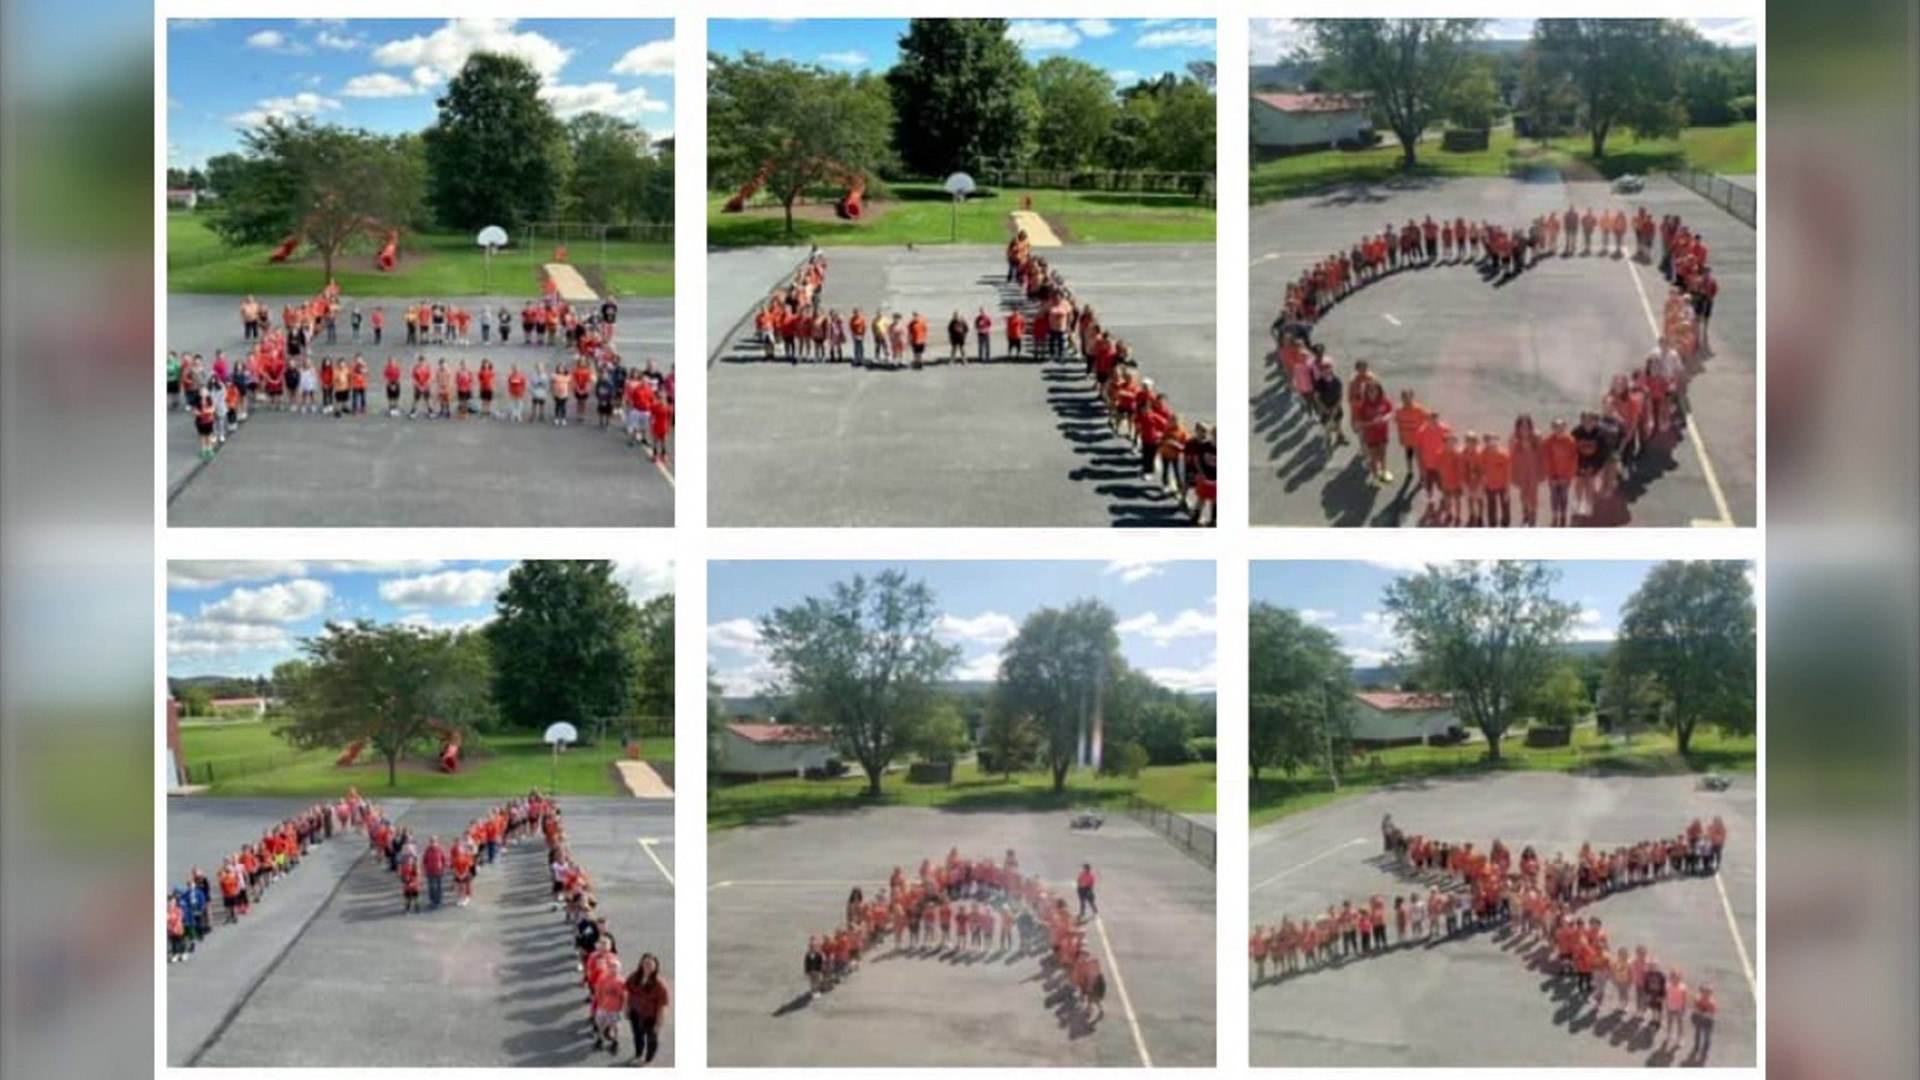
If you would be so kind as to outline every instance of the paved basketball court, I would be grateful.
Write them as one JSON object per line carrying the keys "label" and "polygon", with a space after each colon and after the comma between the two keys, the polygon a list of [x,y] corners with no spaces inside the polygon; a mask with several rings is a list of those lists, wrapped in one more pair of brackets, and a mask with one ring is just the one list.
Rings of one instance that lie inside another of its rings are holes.
{"label": "paved basketball court", "polygon": [[[713,834],[708,847],[709,1059],[714,1066],[1122,1066],[1212,1066],[1215,1054],[1215,886],[1212,873],[1136,822],[1111,816],[1099,831],[1069,831],[1067,814],[885,809],[795,818]],[[1110,978],[1105,1019],[1088,1032],[1063,988],[1043,979],[1038,958],[952,958],[880,952],[838,987],[809,1002],[801,964],[809,934],[834,930],[856,882],[871,895],[899,865],[911,873],[923,858],[940,858],[955,845],[965,854],[1001,856],[1012,847],[1025,873],[1038,873],[1071,900],[1073,879],[1084,861],[1096,869],[1101,914],[1087,938]]]}
{"label": "paved basketball court", "polygon": [[[370,855],[360,834],[346,833],[319,847],[235,928],[218,925],[192,961],[166,967],[169,1065],[284,1067],[568,1066],[613,1064],[616,1058],[593,1051],[568,928],[551,910],[543,844],[534,839],[509,848],[476,878],[473,904],[403,916],[398,879]],[[591,876],[630,971],[644,952],[656,953],[670,982],[674,977],[671,804],[562,797],[570,845]],[[220,856],[306,803],[296,800],[172,800],[167,817],[169,878],[178,881],[196,863],[212,873]],[[386,804],[418,837],[449,836],[492,805],[486,801],[436,800]],[[656,1064],[671,1064],[674,1041],[670,1025]],[[623,1030],[623,1054],[633,1050]]]}
{"label": "paved basketball court", "polygon": [[[517,324],[509,345],[434,346],[409,351],[399,324],[406,299],[357,298],[364,313],[384,303],[389,321],[383,344],[374,348],[369,323],[358,346],[374,369],[367,415],[342,419],[310,414],[255,412],[211,463],[201,464],[191,415],[175,410],[165,412],[169,525],[190,527],[402,527],[669,526],[674,522],[671,466],[662,470],[637,448],[627,448],[622,431],[483,421],[434,422],[388,418],[378,372],[390,353],[409,371],[418,352],[477,368],[481,357],[493,358],[501,380],[496,407],[505,411],[505,373],[515,363],[530,374],[538,363],[552,365],[562,352],[520,344]],[[176,295],[169,298],[168,338],[178,348],[199,352],[210,360],[218,347],[237,357],[245,350],[237,315],[239,297]],[[673,365],[671,299],[622,301],[617,325],[616,346],[631,363],[653,358],[663,372]],[[317,353],[350,356],[357,349],[343,324],[334,345],[317,344]],[[484,304],[519,311],[522,299],[494,297]],[[289,298],[262,297],[275,312]],[[403,387],[402,407],[410,400],[411,384]],[[477,311],[482,300],[461,301]]]}
{"label": "paved basketball court", "polygon": [[[1615,197],[1604,182],[1564,182],[1556,177],[1537,181],[1490,178],[1428,180],[1283,201],[1252,209],[1250,338],[1252,441],[1249,510],[1254,524],[1298,526],[1407,526],[1418,521],[1418,501],[1404,479],[1397,439],[1389,456],[1397,482],[1385,491],[1369,485],[1357,447],[1338,448],[1331,457],[1283,381],[1269,328],[1287,284],[1320,257],[1386,225],[1431,215],[1522,222],[1556,207],[1645,207],[1657,217],[1674,212],[1705,234],[1721,289],[1710,331],[1715,352],[1698,371],[1691,390],[1694,423],[1680,446],[1650,449],[1641,478],[1623,486],[1624,503],[1604,509],[1592,525],[1754,525],[1757,327],[1756,233],[1705,199],[1666,179],[1649,179],[1643,195]],[[1409,387],[1459,431],[1510,433],[1516,414],[1529,411],[1540,424],[1597,405],[1613,375],[1639,367],[1656,336],[1667,287],[1655,268],[1625,258],[1548,258],[1505,285],[1488,285],[1470,264],[1395,273],[1340,302],[1315,330],[1345,379],[1356,360],[1368,359],[1392,397]]]}
{"label": "paved basketball court", "polygon": [[[1752,978],[1757,946],[1756,798],[1751,776],[1740,778],[1728,793],[1702,792],[1693,777],[1585,778],[1554,774],[1517,773],[1471,781],[1443,781],[1369,793],[1282,820],[1253,832],[1250,871],[1252,923],[1264,924],[1321,912],[1331,903],[1427,889],[1381,858],[1380,821],[1387,812],[1409,833],[1487,844],[1498,836],[1517,852],[1532,843],[1546,859],[1555,851],[1576,852],[1582,840],[1611,845],[1678,833],[1691,817],[1720,814],[1729,826],[1729,843],[1719,877],[1666,880],[1588,904],[1583,913],[1601,918],[1616,946],[1645,944],[1656,958],[1679,966],[1691,987],[1711,981],[1721,1005],[1709,1066],[1751,1067],[1756,1061],[1757,1027]],[[1644,1027],[1631,1029],[1560,996],[1546,972],[1534,970],[1495,933],[1481,933],[1267,982],[1251,991],[1251,1062],[1257,1066],[1618,1067],[1677,1064]],[[1689,1024],[1679,1056],[1684,1058],[1692,1042]]]}
{"label": "paved basketball court", "polygon": [[[1172,499],[1140,479],[1136,456],[1109,433],[1080,361],[937,365],[918,371],[855,369],[849,365],[765,363],[750,339],[752,310],[805,255],[798,249],[770,248],[710,255],[709,511],[712,524],[724,526],[1040,526],[1179,525],[1187,521]],[[1177,413],[1191,421],[1215,416],[1215,258],[1213,245],[1072,245],[1045,252],[1080,298],[1133,347],[1145,374],[1168,394]],[[956,309],[970,322],[983,305],[995,316],[995,340],[1004,342],[1004,317],[1018,294],[1004,286],[1004,256],[998,246],[968,245],[913,249],[832,248],[823,302],[839,310],[921,312],[933,326],[928,356],[945,356],[945,323]]]}

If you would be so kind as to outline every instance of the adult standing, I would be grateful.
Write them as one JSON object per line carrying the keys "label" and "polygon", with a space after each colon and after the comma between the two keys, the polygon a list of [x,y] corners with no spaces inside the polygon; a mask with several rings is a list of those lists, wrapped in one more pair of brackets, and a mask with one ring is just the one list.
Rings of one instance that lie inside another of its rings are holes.
{"label": "adult standing", "polygon": [[1099,915],[1095,893],[1098,878],[1089,863],[1084,863],[1076,880],[1076,892],[1079,906],[1078,917],[1082,922],[1086,919],[1089,911],[1095,916]]}
{"label": "adult standing", "polygon": [[634,1063],[638,1065],[651,1064],[660,1046],[660,1031],[665,1025],[671,998],[669,985],[660,972],[658,959],[653,953],[644,953],[636,971],[626,979],[627,998],[627,1017],[632,1028],[634,1045]]}
{"label": "adult standing", "polygon": [[422,856],[422,868],[426,877],[429,905],[436,909],[442,905],[444,893],[444,878],[448,865],[448,855],[439,838],[435,836],[430,838],[429,843]]}

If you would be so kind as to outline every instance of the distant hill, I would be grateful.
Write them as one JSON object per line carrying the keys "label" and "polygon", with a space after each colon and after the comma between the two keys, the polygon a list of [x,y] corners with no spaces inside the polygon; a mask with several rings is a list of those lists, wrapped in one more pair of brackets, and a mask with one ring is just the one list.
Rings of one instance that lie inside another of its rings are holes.
{"label": "distant hill", "polygon": [[[741,696],[723,696],[720,701],[723,714],[728,717],[749,717],[764,719],[777,717],[785,706],[784,698],[768,695],[745,695]],[[992,692],[994,683],[988,681],[966,680],[954,680],[937,684],[941,692],[960,698],[983,698]],[[1185,697],[1201,702],[1214,703],[1216,698],[1215,691],[1182,692]]]}
{"label": "distant hill", "polygon": [[[1397,665],[1381,665],[1365,668],[1355,668],[1353,674],[1356,685],[1363,689],[1393,688],[1400,685],[1412,675],[1410,669]],[[1570,642],[1562,648],[1561,653],[1570,659],[1582,659],[1595,656],[1603,657],[1609,653],[1613,645],[1611,641]]]}

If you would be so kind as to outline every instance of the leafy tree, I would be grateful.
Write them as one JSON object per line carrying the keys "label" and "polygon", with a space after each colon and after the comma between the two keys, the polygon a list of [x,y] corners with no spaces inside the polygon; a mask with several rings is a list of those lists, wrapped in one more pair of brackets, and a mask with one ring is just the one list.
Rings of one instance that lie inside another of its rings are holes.
{"label": "leafy tree", "polygon": [[1043,608],[1029,614],[1002,652],[998,690],[1010,708],[1033,715],[1041,733],[1041,752],[1051,775],[1053,792],[1063,792],[1066,776],[1090,745],[1120,658],[1114,611],[1097,600],[1081,600],[1063,609]]}
{"label": "leafy tree", "polygon": [[1493,64],[1485,59],[1479,59],[1466,64],[1445,102],[1445,116],[1457,127],[1471,129],[1483,129],[1491,127],[1501,110],[1502,102]]}
{"label": "leafy tree", "polygon": [[1616,648],[1624,673],[1654,678],[1667,702],[1666,721],[1674,732],[1678,752],[1686,754],[1699,723],[1710,723],[1729,733],[1745,734],[1754,731],[1757,639],[1754,599],[1745,564],[1727,561],[1672,561],[1658,565],[1624,605]]}
{"label": "leafy tree", "polygon": [[1040,104],[1035,94],[1033,75],[1018,45],[1007,37],[1007,19],[915,18],[899,42],[899,59],[885,76],[895,112],[894,144],[906,169],[918,175],[941,177],[955,171],[971,171],[984,161],[1017,161],[1024,157]]}
{"label": "leafy tree", "polygon": [[1612,730],[1628,733],[1660,723],[1668,702],[1658,679],[1649,673],[1632,671],[1618,661],[1619,653],[1615,653],[1616,660],[1607,667],[1600,697],[1611,721]]}
{"label": "leafy tree", "polygon": [[189,717],[205,717],[212,716],[214,712],[213,705],[214,695],[207,687],[196,685],[190,685],[181,689],[177,696],[181,703],[182,715]]}
{"label": "leafy tree", "polygon": [[938,764],[950,764],[966,753],[971,744],[971,738],[964,718],[956,701],[950,696],[943,696],[935,702],[914,733],[910,750],[922,760]]}
{"label": "leafy tree", "polygon": [[649,155],[648,135],[640,126],[607,114],[582,113],[567,122],[565,128],[570,154],[571,171],[566,184],[566,203],[569,216],[584,221],[614,224],[628,224],[642,215],[643,200],[656,165]]}
{"label": "leafy tree", "polygon": [[536,732],[555,722],[568,722],[584,732],[593,721],[629,714],[634,706],[645,645],[641,637],[639,614],[609,561],[527,560],[513,568],[495,602],[496,617],[486,628],[494,663],[493,691],[507,725]]}
{"label": "leafy tree", "polygon": [[1585,19],[1540,19],[1535,22],[1532,45],[1545,72],[1563,77],[1578,96],[1594,159],[1604,159],[1607,140],[1614,127],[1629,127],[1642,137],[1675,135],[1687,121],[1679,93],[1679,70],[1689,32],[1672,20],[1609,18]]}
{"label": "leafy tree", "polygon": [[1053,56],[1041,61],[1033,71],[1039,106],[1035,135],[1035,159],[1041,166],[1058,169],[1079,169],[1096,161],[1102,146],[1120,112],[1111,75],[1095,65],[1068,56]]}
{"label": "leafy tree", "polygon": [[423,135],[430,177],[429,197],[440,224],[450,228],[474,231],[489,225],[512,227],[553,216],[567,169],[567,132],[541,94],[541,78],[527,61],[511,56],[482,52],[471,55],[437,101],[438,119]]}
{"label": "leafy tree", "polygon": [[878,797],[886,768],[907,747],[936,701],[936,686],[958,660],[959,650],[938,640],[934,632],[938,614],[935,595],[929,587],[898,570],[887,570],[870,579],[862,575],[834,585],[827,597],[809,597],[796,606],[777,609],[761,621],[760,629],[770,662],[781,675],[777,692],[787,694],[811,724],[831,730],[843,753],[858,762],[868,778],[868,794]]}
{"label": "leafy tree", "polygon": [[1330,756],[1329,743],[1343,751],[1350,728],[1353,688],[1351,664],[1331,631],[1306,622],[1297,611],[1257,602],[1250,611],[1249,731],[1251,776],[1256,782],[1264,769],[1276,768],[1290,775],[1313,762]]}
{"label": "leafy tree", "polygon": [[1538,49],[1530,48],[1523,53],[1516,92],[1516,132],[1543,142],[1566,134],[1571,130],[1579,108],[1578,94],[1564,74],[1543,63]]}
{"label": "leafy tree", "polygon": [[1571,727],[1586,713],[1591,704],[1585,684],[1574,667],[1563,663],[1552,670],[1533,691],[1529,703],[1538,722],[1555,727]]}
{"label": "leafy tree", "polygon": [[166,173],[166,188],[177,190],[181,189],[199,191],[205,190],[209,187],[206,173],[199,167],[182,168],[169,166]]}
{"label": "leafy tree", "polygon": [[[1145,97],[1153,102],[1146,137],[1147,157],[1153,166],[1166,171],[1210,175],[1215,171],[1217,111],[1215,96],[1204,84],[1188,79],[1167,82]],[[1193,194],[1198,194],[1205,184],[1204,178],[1196,177],[1192,183]]]}
{"label": "leafy tree", "polygon": [[1425,131],[1444,115],[1470,65],[1469,44],[1481,34],[1482,19],[1324,19],[1300,20],[1307,34],[1308,50],[1319,57],[1341,90],[1368,92],[1379,124],[1393,132],[1401,145],[1403,169],[1416,165],[1418,144]]}
{"label": "leafy tree", "polygon": [[1689,125],[1718,126],[1733,123],[1740,119],[1737,101],[1756,92],[1757,61],[1753,52],[1738,52],[1697,38],[1689,42],[1685,50],[1679,77],[1679,89]]}
{"label": "leafy tree", "polygon": [[723,753],[726,720],[722,698],[722,687],[716,679],[716,671],[710,665],[707,670],[706,717],[707,761],[710,775],[717,773]]}
{"label": "leafy tree", "polygon": [[292,719],[277,732],[297,748],[337,748],[362,739],[386,761],[389,787],[397,783],[397,760],[409,750],[426,743],[441,729],[466,730],[483,721],[489,706],[485,679],[477,677],[455,634],[402,624],[379,625],[364,620],[351,623],[327,623],[323,633],[300,643],[308,665],[287,687]]}
{"label": "leafy tree", "polygon": [[783,206],[787,235],[793,235],[793,205],[806,190],[825,184],[844,183],[850,175],[873,173],[888,160],[893,113],[885,84],[872,75],[854,76],[762,57],[750,52],[736,59],[709,53],[708,96],[709,165],[713,183],[731,187],[757,182]]}
{"label": "leafy tree", "polygon": [[979,748],[983,766],[1007,778],[1028,768],[1036,756],[1039,737],[1036,724],[1032,716],[1007,705],[997,692],[991,701],[986,717]]}
{"label": "leafy tree", "polygon": [[1137,778],[1139,774],[1150,762],[1150,756],[1147,750],[1138,743],[1122,740],[1109,747],[1102,763],[1100,771],[1104,775],[1130,778]]}
{"label": "leafy tree", "polygon": [[299,119],[290,122],[275,118],[241,135],[243,153],[218,155],[208,162],[209,178],[221,195],[208,221],[211,228],[227,245],[273,244],[293,235],[321,256],[323,280],[332,280],[336,260],[354,245],[368,245],[390,227],[407,224],[417,215],[421,200],[421,179],[401,139]]}
{"label": "leafy tree", "polygon": [[640,647],[634,694],[634,705],[644,717],[665,718],[671,723],[674,701],[674,595],[666,592],[639,605],[636,615],[636,637]]}
{"label": "leafy tree", "polygon": [[1383,605],[1423,682],[1432,690],[1451,694],[1456,712],[1486,736],[1489,760],[1500,760],[1500,740],[1522,706],[1558,662],[1558,649],[1570,626],[1576,609],[1550,594],[1556,573],[1541,563],[1499,562],[1434,565],[1421,574],[1399,578],[1387,588]]}

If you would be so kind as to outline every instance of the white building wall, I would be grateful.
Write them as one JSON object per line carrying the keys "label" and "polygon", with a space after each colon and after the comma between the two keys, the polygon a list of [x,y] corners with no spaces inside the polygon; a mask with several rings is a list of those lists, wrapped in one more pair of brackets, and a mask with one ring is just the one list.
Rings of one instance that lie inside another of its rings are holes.
{"label": "white building wall", "polygon": [[723,743],[720,765],[723,772],[739,775],[771,776],[796,774],[805,769],[822,766],[835,755],[831,744],[782,742],[774,743],[756,743],[729,730]]}
{"label": "white building wall", "polygon": [[1328,145],[1357,137],[1372,126],[1368,114],[1359,110],[1287,113],[1257,101],[1252,104],[1251,137],[1256,146],[1272,149],[1288,149],[1298,147]]}

